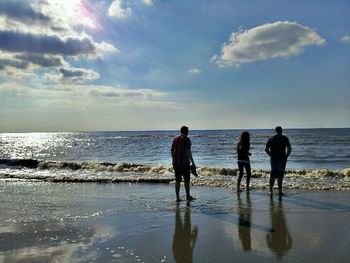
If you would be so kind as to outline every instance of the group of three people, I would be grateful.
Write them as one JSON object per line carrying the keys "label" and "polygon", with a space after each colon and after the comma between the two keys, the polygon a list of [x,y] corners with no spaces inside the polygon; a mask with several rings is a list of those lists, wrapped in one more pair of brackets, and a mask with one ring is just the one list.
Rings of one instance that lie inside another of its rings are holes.
{"label": "group of three people", "polygon": [[[191,151],[191,141],[188,137],[189,130],[187,126],[182,126],[180,130],[181,134],[174,138],[171,149],[173,167],[175,172],[175,184],[176,200],[181,201],[179,193],[180,193],[180,185],[183,177],[186,194],[186,200],[192,202],[193,198],[190,194],[190,179],[191,167],[194,171],[196,168]],[[272,196],[275,181],[277,178],[278,184],[279,195],[283,195],[282,186],[287,160],[292,150],[288,137],[282,135],[282,128],[279,126],[275,128],[276,133],[277,134],[269,138],[264,151],[270,156],[271,169],[269,185],[269,192]],[[246,190],[249,191],[250,180],[251,176],[250,155],[250,133],[246,131],[241,134],[240,139],[237,145],[237,160],[239,173],[237,180],[237,192],[241,191],[240,186],[242,178],[243,178],[244,170],[246,171]]]}

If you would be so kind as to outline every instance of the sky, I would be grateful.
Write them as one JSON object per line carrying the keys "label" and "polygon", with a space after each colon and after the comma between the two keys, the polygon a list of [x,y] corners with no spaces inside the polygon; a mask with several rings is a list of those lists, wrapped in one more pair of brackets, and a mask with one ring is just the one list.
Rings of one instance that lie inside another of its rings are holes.
{"label": "sky", "polygon": [[65,131],[160,130],[174,130],[185,124],[192,129],[245,129],[272,128],[278,125],[287,128],[350,127],[350,2],[346,0],[300,1],[254,0],[28,0],[0,0],[0,132]]}

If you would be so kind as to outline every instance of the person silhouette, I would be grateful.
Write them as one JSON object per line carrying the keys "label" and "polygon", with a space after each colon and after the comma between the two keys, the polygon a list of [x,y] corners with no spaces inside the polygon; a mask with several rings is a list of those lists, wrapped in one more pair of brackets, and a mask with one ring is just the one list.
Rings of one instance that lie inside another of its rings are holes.
{"label": "person silhouette", "polygon": [[271,226],[271,230],[266,236],[266,241],[269,248],[276,256],[278,259],[282,259],[285,254],[292,248],[292,238],[288,230],[288,229],[283,209],[282,200],[283,199],[279,198],[278,206],[274,202],[272,197],[270,203]]}
{"label": "person silhouette", "polygon": [[249,193],[248,191],[246,197],[246,201],[247,202],[243,203],[240,195],[238,192],[238,212],[239,218],[238,229],[239,237],[243,251],[250,251],[252,250],[251,245],[251,202]]}
{"label": "person silhouette", "polygon": [[181,201],[179,194],[180,192],[180,187],[183,176],[186,195],[186,200],[189,202],[195,199],[190,195],[190,175],[191,171],[190,162],[192,165],[192,169],[196,168],[192,155],[191,148],[191,141],[188,137],[189,130],[187,126],[182,126],[180,130],[181,134],[175,137],[172,144],[171,151],[173,168],[175,172],[175,184],[176,200],[177,202]]}
{"label": "person silhouette", "polygon": [[184,224],[181,217],[181,213],[180,209],[179,204],[177,204],[175,216],[175,229],[173,237],[173,243],[172,248],[175,262],[184,263],[189,263],[193,262],[193,250],[195,246],[198,234],[198,228],[196,225],[192,230],[191,221],[191,212],[190,207],[185,207],[184,218]]}
{"label": "person silhouette", "polygon": [[240,185],[244,172],[244,168],[246,171],[246,190],[249,191],[250,187],[251,169],[250,161],[249,156],[252,154],[248,151],[250,150],[250,136],[249,132],[246,131],[241,133],[239,143],[238,141],[237,148],[237,161],[239,172],[239,174],[237,180],[237,192],[241,192]]}
{"label": "person silhouette", "polygon": [[265,152],[270,156],[270,162],[271,166],[270,179],[269,183],[270,185],[269,192],[271,196],[273,193],[273,187],[276,178],[278,182],[279,196],[283,195],[282,189],[283,179],[285,171],[287,160],[292,150],[288,137],[282,135],[282,129],[279,125],[275,130],[277,134],[269,138],[265,148]]}

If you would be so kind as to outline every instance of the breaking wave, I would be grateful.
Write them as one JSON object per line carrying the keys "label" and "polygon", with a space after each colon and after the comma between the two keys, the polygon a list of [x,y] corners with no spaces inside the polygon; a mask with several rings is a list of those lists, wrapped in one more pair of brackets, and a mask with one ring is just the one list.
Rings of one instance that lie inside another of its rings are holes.
{"label": "breaking wave", "polygon": [[[54,169],[57,170],[62,169],[81,170],[79,169],[88,170],[115,172],[157,174],[169,174],[173,173],[173,169],[171,166],[123,163],[93,162],[58,161],[53,161],[29,159],[0,159],[0,167],[24,168],[28,168],[46,170]],[[350,168],[338,170],[322,169],[287,169],[285,174],[292,176],[317,177],[315,178],[326,177],[350,177]],[[199,174],[207,176],[214,175],[236,176],[238,171],[236,168],[229,168],[221,167],[223,168],[211,167],[198,167],[197,170]],[[259,169],[253,169],[253,177],[264,177],[269,175],[269,170]]]}
{"label": "breaking wave", "polygon": [[[173,170],[171,166],[125,163],[91,162],[55,161],[28,159],[0,159],[0,179],[14,179],[37,180],[55,182],[86,182],[107,183],[130,182],[161,183],[170,183],[174,181]],[[286,171],[286,179],[284,184],[286,188],[295,189],[318,189],[327,190],[331,189],[342,190],[350,190],[350,168],[340,170],[320,169],[290,169]],[[234,168],[216,167],[199,167],[197,170],[199,177],[193,177],[192,182],[193,185],[207,186],[216,186],[220,187],[224,186],[231,187],[235,185],[236,176],[238,171]],[[257,188],[266,189],[270,170],[258,169],[253,169],[252,173],[251,188]]]}

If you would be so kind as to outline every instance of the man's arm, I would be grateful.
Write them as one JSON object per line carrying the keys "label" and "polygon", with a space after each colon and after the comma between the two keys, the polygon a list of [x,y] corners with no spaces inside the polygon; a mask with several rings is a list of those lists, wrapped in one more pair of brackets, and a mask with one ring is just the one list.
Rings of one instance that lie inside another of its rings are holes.
{"label": "man's arm", "polygon": [[186,149],[186,153],[188,158],[189,158],[190,161],[193,166],[196,166],[193,159],[192,154],[190,149]]}
{"label": "man's arm", "polygon": [[268,140],[268,141],[265,148],[265,152],[270,156],[271,156],[270,145],[270,140]]}
{"label": "man's arm", "polygon": [[174,157],[175,159],[174,152],[174,140],[172,144],[171,150],[172,164],[174,164]]}
{"label": "man's arm", "polygon": [[291,145],[287,146],[287,154],[286,152],[287,158],[288,158],[292,150],[291,146],[289,146]]}
{"label": "man's arm", "polygon": [[185,142],[185,148],[186,154],[188,158],[193,166],[196,166],[193,159],[191,149],[191,145],[192,145],[191,141],[187,136],[186,138],[187,140]]}
{"label": "man's arm", "polygon": [[173,165],[174,163],[174,155],[173,151],[171,151],[172,163]]}
{"label": "man's arm", "polygon": [[287,145],[286,146],[287,150],[286,157],[288,158],[292,150],[289,139],[287,137]]}

